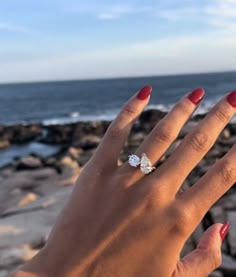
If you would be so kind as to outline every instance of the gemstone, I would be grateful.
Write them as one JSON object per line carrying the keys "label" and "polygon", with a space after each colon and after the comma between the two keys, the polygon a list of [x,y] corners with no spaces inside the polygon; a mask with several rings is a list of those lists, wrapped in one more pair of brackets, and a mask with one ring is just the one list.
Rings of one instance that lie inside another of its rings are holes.
{"label": "gemstone", "polygon": [[140,163],[140,158],[136,155],[133,154],[129,156],[129,161],[128,159],[129,164],[133,167],[137,167]]}
{"label": "gemstone", "polygon": [[146,154],[143,153],[141,159],[140,164],[140,168],[141,172],[145,174],[149,174],[151,172],[156,168],[154,166],[153,168],[150,161],[147,157]]}

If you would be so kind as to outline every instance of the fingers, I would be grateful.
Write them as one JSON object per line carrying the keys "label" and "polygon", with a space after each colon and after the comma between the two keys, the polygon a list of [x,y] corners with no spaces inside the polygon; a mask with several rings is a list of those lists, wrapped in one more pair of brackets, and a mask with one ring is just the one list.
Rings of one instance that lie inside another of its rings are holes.
{"label": "fingers", "polygon": [[175,273],[174,272],[173,277],[184,277],[188,276],[201,277],[206,276],[218,267],[221,263],[221,250],[222,238],[221,240],[222,234],[222,230],[227,231],[224,227],[227,226],[222,224],[215,224],[209,228],[203,235],[197,247],[197,249],[192,252],[185,257],[180,261],[178,262]]}
{"label": "fingers", "polygon": [[[188,190],[182,194],[182,201],[188,206],[192,209],[192,214],[196,215],[198,222],[202,218],[208,209],[236,182],[236,145],[234,145],[228,153],[213,166],[208,171],[195,185]],[[202,203],[199,206],[199,200]]]}
{"label": "fingers", "polygon": [[[137,150],[135,154],[139,156],[144,152],[150,160],[152,164],[155,164],[162,156],[167,150],[174,141],[178,135],[181,129],[186,122],[195,110],[197,106],[204,97],[204,89],[198,88],[191,93],[187,96],[180,100],[168,114],[160,121],[158,123],[152,131],[147,137]],[[132,179],[136,179],[143,175],[140,170],[135,170],[131,172]],[[126,162],[121,170],[126,171],[126,172],[130,171],[130,166]]]}
{"label": "fingers", "polygon": [[222,130],[231,119],[235,113],[236,108],[236,90],[229,95],[221,100],[208,114],[201,122],[198,126],[193,129],[183,140],[167,161],[151,176],[162,178],[169,178],[169,181],[173,184],[169,188],[170,191],[176,193],[186,177],[213,145],[218,136]]}
{"label": "fingers", "polygon": [[123,106],[122,110],[116,118],[112,123],[108,129],[101,143],[93,157],[92,160],[97,163],[102,164],[106,166],[117,166],[117,161],[121,150],[129,134],[131,128],[134,123],[140,114],[148,103],[152,89],[150,86],[145,86]]}

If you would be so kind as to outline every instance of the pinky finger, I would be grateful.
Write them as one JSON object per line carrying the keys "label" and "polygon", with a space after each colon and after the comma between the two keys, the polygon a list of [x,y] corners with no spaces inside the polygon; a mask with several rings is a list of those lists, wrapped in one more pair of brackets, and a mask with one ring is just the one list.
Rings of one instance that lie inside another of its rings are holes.
{"label": "pinky finger", "polygon": [[94,155],[92,159],[95,162],[101,164],[101,160],[103,166],[117,166],[118,157],[124,145],[124,144],[128,137],[130,131],[134,123],[137,119],[148,103],[150,98],[151,90],[152,92],[152,87],[148,86],[145,86],[137,93],[124,105],[122,109],[118,115],[111,124],[108,129],[102,141]]}
{"label": "pinky finger", "polygon": [[228,224],[223,225],[223,224],[218,223],[213,225],[205,232],[201,238],[197,247],[194,251],[190,253],[186,256],[180,261],[177,263],[176,270],[172,276],[173,277],[183,277],[190,276],[199,277],[206,276],[218,267],[221,263],[221,246],[223,237],[222,236],[222,230],[224,230],[226,235]]}

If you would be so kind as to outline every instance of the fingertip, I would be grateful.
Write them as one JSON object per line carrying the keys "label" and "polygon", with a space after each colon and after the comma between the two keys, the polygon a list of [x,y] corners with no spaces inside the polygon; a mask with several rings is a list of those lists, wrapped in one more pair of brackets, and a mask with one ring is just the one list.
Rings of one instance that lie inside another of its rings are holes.
{"label": "fingertip", "polygon": [[188,98],[193,104],[198,105],[202,100],[204,98],[205,92],[203,88],[198,88],[194,90],[188,95]]}
{"label": "fingertip", "polygon": [[150,96],[152,91],[152,87],[148,85],[146,86],[144,86],[138,93],[136,97],[138,100],[145,100]]}
{"label": "fingertip", "polygon": [[230,224],[231,223],[227,222],[226,223],[222,225],[220,231],[219,232],[222,242],[223,242],[229,230],[229,226]]}
{"label": "fingertip", "polygon": [[220,248],[222,241],[221,236],[219,235],[222,228],[223,228],[224,224],[220,223],[216,223],[209,227],[204,233],[199,242],[198,247],[200,249],[209,249],[217,247],[216,246],[217,244]]}

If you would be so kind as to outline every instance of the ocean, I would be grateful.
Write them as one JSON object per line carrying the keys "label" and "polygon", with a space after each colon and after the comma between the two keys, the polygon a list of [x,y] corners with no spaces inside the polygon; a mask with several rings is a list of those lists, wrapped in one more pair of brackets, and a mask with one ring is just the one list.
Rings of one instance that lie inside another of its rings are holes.
{"label": "ocean", "polygon": [[21,123],[26,124],[33,122],[41,122],[46,125],[49,124],[62,124],[76,121],[105,120],[114,118],[125,101],[142,87],[148,84],[153,87],[152,97],[148,108],[156,108],[167,111],[184,95],[189,92],[198,87],[203,87],[206,91],[206,97],[197,112],[202,113],[208,111],[217,100],[225,94],[236,89],[236,72],[229,72],[225,73],[200,74],[188,75],[167,76],[151,77],[110,79],[98,80],[74,81],[46,82],[38,83],[4,84],[0,86],[0,124],[5,125],[9,125]]}

